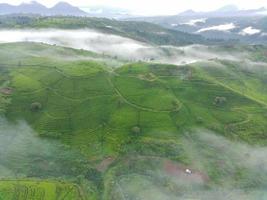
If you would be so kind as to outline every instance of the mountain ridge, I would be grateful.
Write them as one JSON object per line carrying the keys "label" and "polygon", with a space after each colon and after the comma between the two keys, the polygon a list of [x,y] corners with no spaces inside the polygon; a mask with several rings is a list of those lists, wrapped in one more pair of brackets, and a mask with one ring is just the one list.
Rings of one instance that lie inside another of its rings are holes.
{"label": "mountain ridge", "polygon": [[187,10],[178,14],[177,16],[181,16],[200,17],[223,17],[228,16],[226,17],[241,16],[249,16],[260,15],[261,12],[267,11],[266,7],[262,7],[257,9],[251,9],[243,10],[239,9],[236,5],[227,5],[225,6],[224,6],[215,10],[204,12],[199,12],[192,10]]}
{"label": "mountain ridge", "polygon": [[89,15],[89,14],[77,7],[71,5],[71,4],[62,1],[57,3],[57,4],[50,8],[47,7],[41,4],[36,1],[32,1],[29,3],[22,3],[18,5],[12,5],[5,3],[0,4],[0,15],[11,14],[37,14],[47,16],[59,15],[70,16],[85,16]]}

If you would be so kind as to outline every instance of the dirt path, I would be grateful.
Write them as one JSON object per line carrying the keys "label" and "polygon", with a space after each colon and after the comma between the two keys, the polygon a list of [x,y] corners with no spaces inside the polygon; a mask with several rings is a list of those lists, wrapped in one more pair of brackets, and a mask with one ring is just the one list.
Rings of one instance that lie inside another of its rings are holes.
{"label": "dirt path", "polygon": [[[119,90],[115,86],[112,82],[110,78],[107,79],[112,87],[119,96],[129,105],[140,110],[151,112],[160,113],[168,113],[176,111],[179,111],[181,108],[181,104],[179,104],[179,107],[174,110],[158,110],[142,106],[136,104],[131,102],[125,97],[121,94]],[[61,70],[59,70],[56,66],[38,65],[27,65],[25,64],[20,66],[24,67],[44,67],[52,69],[63,75],[65,77],[69,79],[75,78],[79,78],[81,77],[70,76],[65,73]],[[70,98],[60,94],[52,88],[50,87],[47,89],[53,90],[54,93],[63,98],[73,101],[78,101],[82,102],[90,99],[93,98],[109,96],[113,96],[111,95],[102,95],[91,97],[85,98],[81,100],[81,99]],[[0,62],[0,65],[10,67],[10,66],[18,68],[14,65],[10,64],[1,64]]]}
{"label": "dirt path", "polygon": [[179,107],[177,109],[173,110],[158,110],[154,109],[141,106],[131,102],[123,95],[121,93],[118,89],[113,83],[109,77],[108,80],[110,84],[114,89],[117,94],[122,98],[124,102],[133,107],[137,109],[150,112],[159,113],[168,113],[176,111],[179,111],[181,108],[181,104],[179,104]]}
{"label": "dirt path", "polygon": [[[56,95],[63,98],[71,101],[82,102],[92,99],[102,97],[113,96],[115,96],[111,94],[107,94],[97,95],[88,97],[81,99],[83,98],[78,99],[80,98],[73,98],[65,96],[61,94],[53,88],[51,87],[49,87],[40,81],[36,80],[41,83],[43,87],[39,89],[29,92],[23,92],[22,91],[23,95],[28,95],[40,92],[41,91],[48,89],[51,91]],[[34,80],[33,78],[22,73],[19,73],[26,77],[31,79]]]}
{"label": "dirt path", "polygon": [[210,79],[213,83],[214,82],[219,85],[235,93],[245,97],[248,99],[249,99],[257,103],[266,107],[267,107],[267,103],[263,101],[256,99],[255,98],[248,95],[244,94],[237,90],[231,87],[230,87],[219,81],[218,80]]}
{"label": "dirt path", "polygon": [[243,125],[250,122],[251,121],[251,117],[252,115],[251,114],[247,114],[242,111],[242,110],[238,108],[234,108],[231,110],[236,111],[242,113],[245,115],[246,115],[246,119],[242,121],[234,123],[229,124],[228,127],[229,125],[232,126],[238,126]]}
{"label": "dirt path", "polygon": [[98,171],[102,172],[106,171],[111,164],[115,161],[115,158],[113,157],[109,157],[107,158],[106,158],[99,163],[96,168]]}

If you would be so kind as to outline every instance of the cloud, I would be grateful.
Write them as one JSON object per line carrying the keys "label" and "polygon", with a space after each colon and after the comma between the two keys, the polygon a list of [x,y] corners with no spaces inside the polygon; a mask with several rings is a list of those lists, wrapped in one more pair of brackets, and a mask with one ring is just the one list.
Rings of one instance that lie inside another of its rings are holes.
{"label": "cloud", "polygon": [[[4,118],[0,117],[0,178],[19,178],[27,176],[28,177],[49,177],[76,176],[83,172],[83,162],[82,164],[83,157],[79,153],[69,149],[68,147],[54,140],[40,138],[36,132],[24,121],[20,121],[13,123],[9,122]],[[80,167],[80,170],[75,169],[76,165]]]}
{"label": "cloud", "polygon": [[196,26],[198,22],[199,23],[205,23],[207,19],[206,18],[203,18],[199,19],[194,19],[187,22],[181,23],[179,24],[183,25]]}
{"label": "cloud", "polygon": [[253,28],[254,27],[248,27],[244,29],[240,32],[239,33],[239,34],[244,36],[249,35],[253,35],[261,33],[261,30]]}
{"label": "cloud", "polygon": [[[186,162],[172,161],[165,157],[150,156],[150,153],[141,156],[135,155],[133,158],[129,155],[127,162],[123,161],[122,165],[129,164],[131,171],[122,172],[118,172],[113,184],[112,195],[120,197],[124,196],[133,199],[139,199],[146,200],[150,199],[163,200],[220,200],[261,200],[267,198],[267,192],[265,189],[267,178],[267,148],[245,144],[239,141],[234,141],[207,130],[202,130],[198,129],[188,133],[184,133],[177,145],[173,144],[164,147],[164,143],[161,143],[161,149],[170,148],[173,154],[185,158]],[[186,173],[186,169],[192,170],[191,174]]]}
{"label": "cloud", "polygon": [[[220,52],[213,48],[201,45],[192,45],[183,47],[169,46],[154,46],[127,38],[110,34],[106,34],[87,29],[75,30],[42,29],[44,30],[4,30],[0,31],[0,42],[23,42],[21,41],[41,42],[46,43],[51,45],[55,44],[61,46],[87,50],[95,52],[101,55],[102,54],[118,58],[117,61],[128,62],[144,61],[149,62],[165,63],[178,65],[191,63],[199,61],[205,61],[216,58],[220,59],[239,60],[245,56],[238,52],[234,52],[220,51]],[[61,59],[75,59],[73,56],[55,55]],[[49,53],[54,49],[47,48],[46,56],[48,54],[53,57],[53,53]],[[37,54],[40,52],[31,52],[32,55],[39,55],[43,56],[45,54]],[[93,59],[91,58],[80,58],[83,59]]]}
{"label": "cloud", "polygon": [[138,56],[136,53],[138,50],[147,48],[150,46],[137,41],[126,38],[110,34],[105,34],[91,30],[84,29],[82,30],[61,30],[53,29],[45,30],[14,30],[10,31],[8,30],[4,30],[0,31],[0,42],[19,42],[26,41],[37,42],[41,42],[46,43],[52,45],[57,45],[79,49],[83,49],[100,53],[116,55],[125,58],[125,54],[127,56],[131,55],[132,59]]}
{"label": "cloud", "polygon": [[220,31],[227,32],[231,30],[236,28],[235,24],[233,23],[227,23],[229,24],[224,24],[215,26],[207,27],[208,28],[203,28],[197,31],[197,33],[199,33],[209,31]]}

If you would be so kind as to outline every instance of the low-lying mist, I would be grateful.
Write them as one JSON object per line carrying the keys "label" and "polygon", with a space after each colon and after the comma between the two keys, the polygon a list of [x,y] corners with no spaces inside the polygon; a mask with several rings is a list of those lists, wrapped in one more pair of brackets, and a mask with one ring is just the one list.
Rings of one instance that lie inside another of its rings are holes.
{"label": "low-lying mist", "polygon": [[230,54],[226,52],[215,52],[214,49],[210,49],[205,46],[197,45],[193,45],[184,47],[166,46],[157,46],[141,42],[128,38],[110,34],[101,33],[90,29],[72,30],[48,29],[43,29],[39,30],[0,30],[0,42],[4,43],[15,42],[40,42],[52,45],[56,45],[78,49],[82,49],[92,51],[98,53],[116,57],[130,61],[142,61],[157,62],[173,64],[184,64],[216,58],[237,60],[244,56],[239,53]]}
{"label": "low-lying mist", "polygon": [[233,141],[206,130],[198,130],[193,133],[187,135],[184,140],[185,149],[197,169],[208,175],[210,180],[208,184],[210,190],[196,192],[192,191],[193,196],[195,195],[204,196],[199,199],[218,199],[237,200],[250,199],[257,200],[266,199],[267,195],[266,187],[267,179],[267,148],[265,147],[254,146],[238,141]]}
{"label": "low-lying mist", "polygon": [[91,30],[83,29],[85,30],[67,30],[47,29],[42,30],[10,30],[0,31],[0,42],[25,42],[25,41],[46,43],[52,45],[58,45],[71,48],[88,50],[93,52],[106,54],[117,55],[123,57],[125,55],[129,55],[133,54],[133,58],[136,52],[140,49],[148,47],[146,45],[136,41],[126,38],[110,34],[105,34]]}
{"label": "low-lying mist", "polygon": [[0,118],[0,178],[12,178],[35,177],[41,177],[45,178],[54,177],[69,177],[76,176],[83,173],[85,164],[82,156],[78,152],[74,152],[64,145],[57,141],[45,139],[38,136],[36,132],[31,129],[26,122],[22,121],[11,123],[4,118]]}
{"label": "low-lying mist", "polygon": [[[267,148],[245,144],[238,141],[233,141],[206,130],[199,130],[188,133],[185,133],[182,137],[181,145],[183,156],[187,157],[187,163],[181,163],[169,160],[165,157],[147,156],[136,156],[133,163],[128,161],[129,166],[129,171],[125,174],[116,177],[113,187],[112,194],[118,197],[117,199],[123,199],[122,195],[133,199],[150,200],[148,199],[171,200],[186,200],[190,199],[201,200],[264,200],[267,196],[266,186],[267,180]],[[27,177],[54,178],[72,178],[86,173],[90,166],[86,161],[79,153],[72,150],[58,141],[42,138],[23,121],[12,123],[3,118],[0,118],[0,178],[23,178]],[[185,169],[190,169],[192,174],[186,173]]]}
{"label": "low-lying mist", "polygon": [[[239,141],[233,141],[221,136],[207,130],[197,130],[184,135],[182,141],[183,156],[187,157],[187,163],[182,163],[176,162],[160,157],[148,157],[136,159],[131,164],[132,168],[137,165],[137,171],[118,177],[117,183],[114,189],[117,193],[122,193],[126,196],[136,199],[146,200],[150,199],[169,200],[215,200],[263,200],[267,198],[267,148],[245,144]],[[185,169],[189,169],[192,173],[187,173]],[[142,168],[140,172],[140,165]]]}

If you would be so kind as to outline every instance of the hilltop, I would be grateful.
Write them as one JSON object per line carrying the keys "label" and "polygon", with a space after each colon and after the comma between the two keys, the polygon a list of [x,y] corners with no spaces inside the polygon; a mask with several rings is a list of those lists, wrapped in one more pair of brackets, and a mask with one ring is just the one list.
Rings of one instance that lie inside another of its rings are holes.
{"label": "hilltop", "polygon": [[[267,108],[266,75],[266,48],[262,46],[217,46],[210,49],[215,52],[245,52],[246,58],[244,62],[222,59],[213,59],[186,65],[175,65],[139,62],[134,63],[122,62],[116,66],[110,66],[107,61],[113,62],[114,58],[110,58],[86,51],[34,43],[0,44],[0,75],[2,115],[7,119],[0,130],[0,143],[6,150],[0,156],[1,175],[6,178],[17,177],[24,179],[37,178],[44,180],[59,179],[79,184],[83,193],[88,193],[88,199],[124,199],[124,197],[146,199],[159,197],[174,199],[179,195],[193,198],[200,196],[207,199],[224,198],[223,192],[232,194],[239,197],[243,195],[255,197],[265,193],[261,189],[265,184],[267,179],[264,167],[258,170],[261,160],[257,158],[258,150],[253,145],[258,145],[264,150],[267,126],[266,119]],[[6,184],[0,183],[0,190],[5,191]],[[186,174],[186,169],[192,170],[192,175]],[[253,189],[246,191],[247,187],[252,185]],[[23,190],[18,190],[16,194],[21,194]],[[67,55],[69,60],[61,58]],[[232,172],[232,177],[225,176]],[[13,137],[7,137],[6,132]]]}
{"label": "hilltop", "polygon": [[66,2],[59,2],[51,8],[47,8],[47,7],[41,4],[36,1],[32,1],[28,3],[22,3],[19,5],[12,5],[4,3],[0,4],[0,15],[15,14],[35,14],[45,16],[51,16],[55,15],[66,16],[85,16],[89,14],[74,6],[73,6]]}

